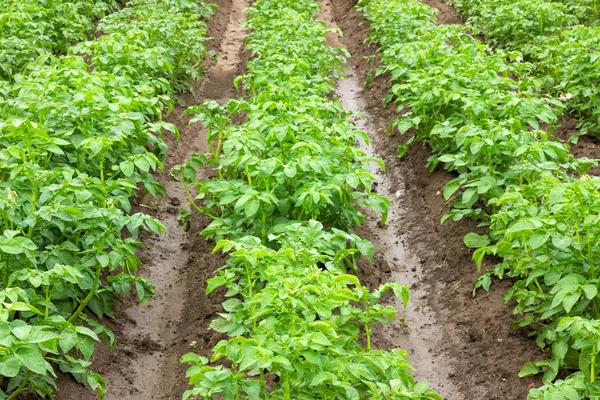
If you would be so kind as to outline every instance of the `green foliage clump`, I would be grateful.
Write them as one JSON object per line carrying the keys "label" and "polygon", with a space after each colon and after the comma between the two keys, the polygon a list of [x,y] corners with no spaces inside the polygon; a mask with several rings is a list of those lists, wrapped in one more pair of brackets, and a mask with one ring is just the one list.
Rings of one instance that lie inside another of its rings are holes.
{"label": "green foliage clump", "polygon": [[[513,284],[504,301],[516,303],[515,312],[523,316],[514,327],[528,327],[542,349],[552,353],[552,358],[525,365],[520,375],[525,376],[543,373],[544,387],[530,391],[530,400],[597,398],[600,344],[600,308],[598,258],[600,250],[600,179],[585,174],[597,161],[584,158],[576,159],[569,154],[569,146],[553,138],[552,132],[569,99],[556,100],[543,93],[547,82],[532,74],[537,64],[523,61],[522,52],[491,49],[469,36],[470,27],[436,25],[434,10],[420,2],[396,0],[379,1],[361,0],[358,6],[373,26],[371,40],[379,44],[382,64],[377,73],[388,73],[394,85],[385,101],[405,111],[390,127],[403,133],[409,132],[428,143],[434,152],[427,162],[431,170],[439,165],[458,174],[443,190],[444,198],[453,200],[453,207],[441,220],[458,220],[466,216],[477,219],[488,231],[486,235],[471,233],[464,238],[466,245],[476,249],[473,256],[480,269],[486,255],[499,255],[503,261],[483,274],[475,284],[475,288],[489,289],[494,277],[512,279]],[[561,370],[580,370],[564,380],[556,380]],[[472,2],[474,9],[497,2]],[[502,7],[495,10],[498,20],[505,18]],[[566,57],[575,57],[577,47],[571,52],[564,47]],[[579,70],[580,79],[592,79],[584,76],[589,70]],[[500,33],[494,32],[497,37],[509,40]],[[568,28],[566,36],[577,29]],[[548,66],[557,60],[549,59]]]}
{"label": "green foliage clump", "polygon": [[[194,207],[213,220],[201,234],[217,241],[215,251],[222,250],[231,256],[217,275],[207,281],[207,294],[222,286],[226,289],[225,312],[212,322],[211,328],[228,336],[213,348],[210,360],[193,353],[183,356],[182,361],[191,365],[187,372],[192,388],[183,395],[184,399],[196,396],[206,399],[441,399],[425,382],[415,383],[405,352],[397,349],[386,351],[373,348],[370,342],[374,324],[393,320],[397,309],[379,302],[388,290],[396,296],[401,307],[406,307],[409,295],[407,286],[396,283],[384,284],[370,291],[353,275],[358,257],[373,258],[373,244],[350,232],[364,221],[363,209],[368,208],[381,215],[384,224],[389,201],[373,192],[374,177],[368,167],[372,161],[383,167],[381,160],[369,157],[357,145],[358,140],[368,141],[367,135],[355,127],[337,99],[331,99],[336,79],[343,73],[346,52],[326,46],[325,37],[328,30],[313,18],[320,6],[312,0],[260,0],[248,12],[247,26],[252,29],[246,44],[255,57],[248,63],[248,74],[237,79],[236,84],[244,84],[248,100],[233,100],[222,106],[210,101],[189,110],[207,127],[210,154],[196,154],[173,172],[184,184]],[[214,168],[216,177],[199,179],[197,170],[208,167]],[[244,112],[245,122],[239,126],[232,122],[232,116]],[[192,198],[191,187],[198,193]]]}
{"label": "green foliage clump", "polygon": [[115,10],[119,4],[114,0],[104,0],[100,1],[88,0],[54,0],[49,2],[40,0],[3,0],[0,4],[0,79],[11,79],[25,64],[34,60],[40,55],[52,53],[65,53],[70,45],[86,39],[95,31],[94,21]]}
{"label": "green foliage clump", "polygon": [[[204,52],[198,52],[199,46],[206,44],[206,28],[201,20],[212,12],[214,5],[180,0],[135,1],[123,13],[106,18],[101,25],[106,31],[102,39],[87,42],[71,50],[74,55],[54,56],[45,53],[1,86],[0,113],[0,324],[0,399],[13,399],[25,390],[32,390],[42,397],[53,397],[57,367],[64,373],[71,373],[81,382],[88,383],[101,399],[107,390],[103,378],[89,370],[95,342],[102,338],[114,345],[114,334],[96,318],[113,315],[114,303],[133,291],[140,302],[145,303],[154,293],[151,282],[136,275],[141,264],[134,252],[143,245],[138,238],[140,232],[161,233],[166,229],[156,219],[141,213],[131,213],[131,202],[141,191],[160,197],[165,189],[154,180],[151,173],[161,167],[167,152],[162,133],[169,131],[178,134],[175,127],[161,120],[162,109],[172,107],[172,88],[188,76]],[[144,45],[146,51],[138,64],[130,64],[120,57],[122,49]],[[163,30],[156,29],[159,7],[178,21],[190,21],[176,31],[173,25],[163,24]],[[146,32],[141,24],[131,36],[130,26],[119,22],[134,15],[145,16]],[[74,54],[89,48],[87,60]],[[94,43],[112,43],[108,46],[98,46]]]}

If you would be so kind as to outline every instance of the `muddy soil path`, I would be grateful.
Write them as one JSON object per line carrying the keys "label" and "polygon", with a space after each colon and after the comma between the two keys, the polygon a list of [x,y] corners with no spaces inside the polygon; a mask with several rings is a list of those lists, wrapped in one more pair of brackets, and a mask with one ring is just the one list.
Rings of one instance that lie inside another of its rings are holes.
{"label": "muddy soil path", "polygon": [[[154,177],[166,187],[166,198],[158,201],[149,197],[140,199],[135,211],[147,212],[160,220],[169,231],[166,235],[142,238],[147,247],[138,253],[143,265],[141,274],[154,284],[156,295],[145,305],[139,305],[132,298],[117,308],[115,318],[107,323],[117,336],[117,347],[111,350],[104,344],[100,344],[93,360],[92,368],[106,379],[108,388],[107,400],[179,400],[187,387],[185,376],[186,367],[179,363],[180,356],[191,350],[208,355],[221,336],[208,328],[209,323],[221,309],[222,297],[214,294],[207,298],[204,294],[205,282],[223,262],[223,256],[211,255],[213,245],[197,235],[210,221],[196,214],[189,232],[185,232],[177,223],[179,207],[187,203],[186,194],[182,185],[169,179],[169,171],[175,165],[183,163],[192,152],[209,152],[205,140],[205,131],[199,123],[189,127],[190,116],[183,115],[187,107],[201,103],[208,98],[223,103],[237,95],[232,81],[244,67],[243,53],[245,30],[240,27],[245,18],[244,10],[248,5],[248,0],[225,0],[216,2],[221,9],[208,20],[209,36],[213,38],[208,49],[218,54],[218,61],[213,62],[209,59],[205,62],[206,74],[194,87],[196,94],[182,95],[181,102],[166,119],[177,126],[181,134],[180,143],[173,138],[166,138],[169,147],[165,170]],[[96,400],[94,393],[73,381],[71,377],[60,377],[56,400]]]}
{"label": "muddy soil path", "polygon": [[[415,369],[414,376],[417,381],[429,380],[437,391],[445,397],[458,392],[454,384],[446,378],[453,371],[450,359],[444,354],[432,350],[440,348],[445,333],[436,321],[434,312],[427,303],[427,288],[420,285],[420,277],[426,273],[420,260],[406,248],[407,235],[401,231],[401,225],[407,213],[406,206],[407,199],[404,190],[405,184],[401,174],[386,174],[377,164],[372,163],[372,171],[377,179],[376,192],[390,200],[388,221],[384,227],[379,225],[380,218],[370,215],[365,218],[365,224],[357,231],[361,237],[371,240],[375,246],[375,255],[372,263],[364,262],[360,273],[362,282],[374,288],[386,281],[394,281],[409,285],[411,289],[411,300],[408,308],[398,314],[406,319],[403,323],[399,317],[393,323],[377,327],[374,336],[374,344],[379,347],[388,348],[397,347],[407,351],[409,360]],[[362,85],[352,67],[348,66],[345,71],[346,77],[338,81],[336,93],[344,108],[358,114],[352,118],[358,129],[366,131],[372,142],[359,144],[370,156],[380,157],[375,147],[381,142],[384,130],[377,127],[376,121],[369,113],[361,97]],[[339,28],[335,20],[331,2],[322,2],[322,8],[317,18],[325,22],[328,28]],[[336,47],[347,47],[335,32],[327,35],[328,45]],[[391,300],[398,311],[403,309],[402,299]]]}
{"label": "muddy soil path", "polygon": [[[383,229],[371,217],[358,233],[376,244],[376,256],[372,263],[363,266],[360,272],[362,281],[373,286],[386,281],[397,281],[411,285],[412,295],[408,310],[402,314],[406,317],[406,324],[396,323],[380,328],[376,338],[378,347],[398,347],[409,351],[409,360],[416,369],[415,376],[418,380],[427,379],[447,400],[468,400],[491,399],[501,400],[525,399],[529,388],[539,382],[532,379],[519,379],[518,372],[525,362],[545,357],[524,331],[514,331],[510,326],[517,318],[512,315],[512,306],[503,304],[502,297],[509,286],[508,282],[495,283],[490,293],[481,293],[472,298],[472,284],[478,275],[469,250],[464,245],[462,239],[466,233],[477,230],[476,224],[470,221],[440,225],[440,218],[449,209],[440,191],[453,176],[442,171],[431,173],[424,166],[431,152],[421,143],[413,143],[403,160],[396,156],[397,146],[407,139],[397,135],[387,136],[385,132],[389,124],[400,113],[393,107],[384,108],[382,101],[391,86],[388,76],[374,77],[378,61],[375,47],[364,43],[370,32],[365,18],[353,9],[355,0],[324,0],[320,17],[332,26],[339,26],[345,35],[337,41],[352,54],[347,71],[348,79],[339,82],[337,93],[346,108],[363,114],[366,118],[357,124],[370,135],[372,144],[367,150],[384,160],[387,172],[375,171],[379,180],[377,191],[392,201],[388,223]],[[443,22],[457,22],[459,16],[444,14]],[[367,78],[372,81],[366,89],[363,84]]]}

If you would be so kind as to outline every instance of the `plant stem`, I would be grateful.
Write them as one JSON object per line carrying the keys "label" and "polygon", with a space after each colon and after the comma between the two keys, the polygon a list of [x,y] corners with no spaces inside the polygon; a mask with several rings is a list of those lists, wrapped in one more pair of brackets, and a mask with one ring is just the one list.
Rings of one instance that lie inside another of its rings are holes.
{"label": "plant stem", "polygon": [[594,344],[592,359],[591,357],[591,362],[590,379],[591,383],[594,383],[595,379],[595,361],[596,355],[595,351],[596,351],[595,345]]}
{"label": "plant stem", "polygon": [[28,373],[24,379],[21,384],[17,389],[17,390],[13,392],[10,396],[5,399],[7,400],[12,400],[16,398],[25,388],[28,383],[31,376],[31,373]]}
{"label": "plant stem", "polygon": [[85,299],[81,302],[79,306],[75,312],[68,320],[69,323],[72,323],[81,313],[91,300],[95,294],[98,285],[102,267],[100,265],[96,267],[96,272],[93,284],[91,289]]}
{"label": "plant stem", "polygon": [[218,216],[208,212],[208,209],[204,210],[203,210],[198,207],[193,199],[189,190],[189,185],[185,183],[183,183],[187,198],[190,203],[197,211],[214,219],[218,218]]}
{"label": "plant stem", "polygon": [[45,293],[45,318],[48,318],[49,308],[49,288],[46,288]]}
{"label": "plant stem", "polygon": [[252,181],[250,176],[248,164],[247,166],[246,164],[245,169],[246,173],[249,186],[250,185],[252,185]]}
{"label": "plant stem", "polygon": [[286,375],[286,379],[285,390],[284,399],[288,400],[291,399],[290,394],[290,387],[289,376]]}

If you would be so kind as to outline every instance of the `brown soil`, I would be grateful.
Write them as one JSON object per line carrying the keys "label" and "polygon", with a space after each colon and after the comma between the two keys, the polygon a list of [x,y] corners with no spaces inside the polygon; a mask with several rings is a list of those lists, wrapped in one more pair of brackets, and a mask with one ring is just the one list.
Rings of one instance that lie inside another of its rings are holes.
{"label": "brown soil", "polygon": [[[191,152],[208,152],[204,131],[199,124],[188,126],[190,117],[183,114],[188,106],[202,103],[206,99],[212,99],[222,103],[235,96],[233,81],[243,64],[242,56],[244,31],[239,25],[244,21],[243,9],[248,6],[246,0],[219,0],[220,10],[208,20],[209,36],[213,38],[208,48],[220,55],[217,62],[205,61],[206,75],[201,82],[194,84],[196,95],[182,95],[181,104],[165,119],[178,127],[181,134],[181,143],[170,137],[166,138],[169,148],[165,171],[155,174],[156,179],[166,186],[167,196],[156,203],[149,197],[141,199],[135,211],[147,212],[161,220],[168,230],[168,235],[144,238],[147,248],[138,253],[143,265],[142,275],[154,283],[156,294],[146,305],[138,305],[132,298],[116,309],[114,320],[103,321],[115,332],[118,343],[114,350],[102,342],[93,356],[93,369],[106,379],[108,388],[107,400],[153,400],[180,399],[187,386],[185,375],[186,367],[179,362],[180,356],[192,350],[207,356],[221,336],[207,327],[221,309],[222,294],[214,293],[208,297],[204,295],[205,282],[224,261],[223,256],[211,254],[213,245],[197,235],[210,221],[196,214],[190,232],[185,232],[177,224],[178,208],[187,203],[184,187],[169,178],[169,171],[173,166],[184,162]],[[60,376],[56,400],[92,400],[97,396],[87,388],[78,384],[69,376]]]}
{"label": "brown soil", "polygon": [[[409,308],[417,311],[407,313],[408,334],[396,324],[382,330],[378,345],[385,347],[397,347],[410,349],[409,359],[416,367],[418,380],[429,376],[433,386],[449,400],[468,399],[525,399],[529,388],[540,382],[532,379],[520,379],[517,374],[525,362],[543,358],[532,339],[528,338],[526,332],[512,330],[511,325],[517,318],[512,315],[512,307],[502,303],[502,297],[510,285],[509,281],[494,283],[490,293],[480,293],[474,299],[471,294],[473,281],[479,277],[469,251],[461,240],[466,233],[478,230],[474,221],[465,221],[440,225],[440,218],[449,209],[440,191],[453,176],[440,170],[430,173],[424,166],[431,152],[421,143],[413,143],[404,159],[399,159],[395,153],[397,146],[408,138],[396,135],[385,136],[388,124],[400,113],[392,107],[384,108],[382,101],[391,86],[388,76],[377,77],[359,94],[370,122],[367,127],[375,154],[385,161],[387,171],[379,188],[392,195],[397,212],[390,216],[389,228],[375,228],[369,222],[361,234],[378,242],[375,247],[382,250],[371,265],[365,265],[360,277],[373,285],[393,279],[411,284],[413,298]],[[349,61],[350,77],[364,83],[367,76],[373,77],[378,62],[376,46],[366,46],[363,41],[369,36],[369,29],[363,16],[352,8],[355,4],[354,0],[332,0],[335,21],[345,34],[341,41],[353,55]],[[456,13],[449,15],[442,10],[440,21],[456,20]]]}
{"label": "brown soil", "polygon": [[[557,138],[566,143],[571,147],[571,154],[578,158],[581,157],[586,157],[592,159],[596,159],[600,158],[600,140],[596,137],[589,135],[585,135],[578,138],[577,143],[574,144],[570,142],[571,136],[579,132],[577,127],[578,123],[578,120],[572,117],[565,115],[558,125],[560,125],[554,132],[554,134]],[[600,167],[594,167],[589,172],[590,175],[600,176]]]}
{"label": "brown soil", "polygon": [[451,6],[447,4],[441,0],[423,0],[423,2],[431,7],[438,9],[440,11],[437,18],[440,25],[447,24],[463,24],[462,20],[459,13]]}

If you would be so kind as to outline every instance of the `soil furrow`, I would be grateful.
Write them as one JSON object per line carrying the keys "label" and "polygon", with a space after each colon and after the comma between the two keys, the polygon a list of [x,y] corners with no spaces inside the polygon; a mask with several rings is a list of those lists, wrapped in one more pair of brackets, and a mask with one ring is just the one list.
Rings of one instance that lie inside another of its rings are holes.
{"label": "soil furrow", "polygon": [[[207,353],[220,337],[214,332],[208,330],[208,325],[221,308],[221,298],[214,294],[208,299],[204,294],[205,280],[213,275],[215,269],[222,265],[223,259],[218,255],[211,255],[213,245],[197,235],[208,222],[203,216],[195,216],[190,231],[186,233],[177,223],[179,206],[187,202],[184,186],[169,179],[169,171],[175,165],[183,163],[192,152],[208,152],[204,130],[199,123],[189,126],[190,117],[183,113],[189,107],[210,99],[223,103],[237,95],[232,83],[243,63],[242,57],[245,32],[241,25],[244,20],[244,10],[249,4],[244,0],[226,0],[218,3],[220,9],[208,20],[209,35],[213,40],[208,48],[218,54],[218,61],[212,63],[209,59],[205,62],[206,74],[202,81],[195,85],[195,94],[183,94],[180,103],[166,119],[177,126],[181,134],[181,141],[166,137],[169,148],[164,171],[154,177],[166,187],[166,198],[158,201],[150,197],[140,199],[137,209],[151,214],[159,219],[168,228],[168,235],[142,238],[147,247],[138,254],[144,266],[141,274],[154,284],[156,295],[145,305],[140,305],[131,297],[115,311],[115,319],[106,322],[117,336],[117,348],[110,350],[106,344],[100,344],[91,367],[106,378],[108,389],[107,400],[150,400],[179,399],[187,387],[184,366],[179,363],[180,356],[191,350],[191,344],[198,351]],[[77,384],[68,376],[60,380],[56,400],[93,400],[96,395],[86,388]]]}
{"label": "soil furrow", "polygon": [[[417,381],[428,380],[432,383],[432,387],[445,397],[457,392],[456,387],[446,377],[453,371],[449,358],[439,352],[434,355],[434,350],[440,348],[444,332],[436,322],[434,313],[427,303],[427,291],[420,284],[420,277],[427,272],[422,270],[423,265],[416,255],[408,250],[406,245],[411,239],[406,232],[402,232],[401,225],[407,213],[405,207],[408,200],[404,190],[405,184],[401,175],[385,173],[377,164],[372,163],[372,171],[377,179],[377,193],[390,199],[388,222],[382,227],[379,223],[379,219],[369,215],[358,232],[360,236],[373,242],[375,246],[375,256],[372,263],[362,262],[361,281],[374,287],[385,281],[396,281],[411,286],[411,300],[408,308],[404,311],[401,299],[396,299],[393,304],[399,311],[399,316],[393,323],[378,327],[374,343],[382,348],[400,348],[408,352],[408,358],[415,369],[414,376]],[[349,66],[345,71],[346,77],[338,81],[336,93],[345,109],[358,114],[352,119],[358,129],[365,131],[372,140],[369,144],[359,143],[369,156],[380,157],[375,147],[383,145],[381,141],[384,131],[376,126],[376,120],[369,114],[361,96],[362,86],[356,75]],[[335,22],[331,3],[323,2],[319,18],[325,22],[329,28],[339,28]],[[332,33],[328,35],[329,45],[336,47],[345,47],[336,34]]]}
{"label": "soil furrow", "polygon": [[[377,171],[380,182],[377,193],[390,197],[392,201],[390,220],[383,229],[370,220],[359,234],[375,243],[376,256],[372,264],[362,266],[361,278],[374,285],[384,281],[395,280],[411,285],[412,298],[406,313],[406,326],[399,323],[380,328],[378,338],[380,347],[392,346],[409,350],[409,360],[416,368],[416,379],[429,379],[434,387],[448,400],[475,399],[525,399],[530,385],[539,383],[532,379],[519,379],[518,372],[525,362],[543,357],[525,331],[514,331],[510,324],[516,320],[510,305],[503,305],[502,298],[510,282],[497,282],[490,293],[481,293],[472,298],[472,284],[478,275],[469,249],[464,246],[462,239],[466,233],[478,230],[474,221],[450,222],[440,226],[440,218],[449,208],[440,191],[453,176],[443,171],[429,172],[424,166],[431,152],[421,143],[412,143],[405,158],[399,159],[396,154],[397,146],[407,139],[397,135],[387,136],[385,132],[389,124],[401,112],[391,106],[384,109],[382,102],[391,86],[388,76],[375,77],[375,68],[379,65],[376,48],[365,43],[369,35],[367,21],[352,8],[356,3],[352,0],[323,1],[325,9],[331,7],[335,23],[345,32],[339,43],[350,50],[348,80],[340,82],[338,93],[347,108],[362,112],[369,122],[363,127],[371,137],[373,153],[384,160],[387,172]],[[365,89],[364,81],[371,81]]]}

